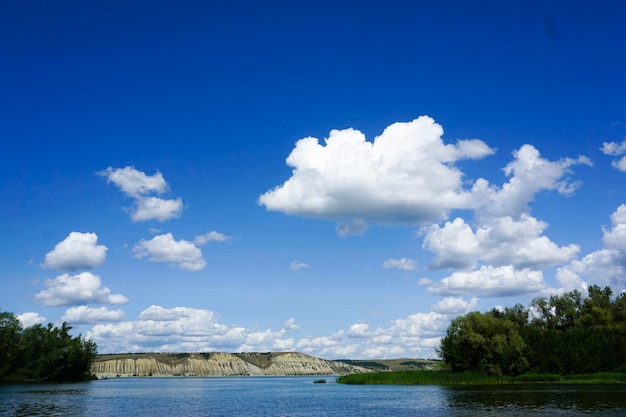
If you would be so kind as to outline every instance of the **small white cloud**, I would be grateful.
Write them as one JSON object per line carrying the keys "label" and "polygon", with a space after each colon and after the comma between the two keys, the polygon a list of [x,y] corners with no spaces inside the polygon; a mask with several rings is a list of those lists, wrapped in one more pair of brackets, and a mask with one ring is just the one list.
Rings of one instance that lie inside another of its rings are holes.
{"label": "small white cloud", "polygon": [[162,222],[173,218],[177,218],[181,216],[183,205],[181,198],[173,199],[163,199],[156,197],[137,198],[135,210],[131,212],[131,220],[134,222],[138,222],[150,220],[155,220]]}
{"label": "small white cloud", "polygon": [[415,260],[407,258],[403,258],[399,259],[390,259],[386,260],[383,264],[383,268],[389,269],[390,268],[395,268],[400,270],[409,271],[416,269],[416,264]]}
{"label": "small white cloud", "polygon": [[232,236],[228,236],[218,232],[214,231],[209,232],[202,235],[198,235],[194,237],[194,243],[199,246],[202,246],[209,242],[225,242],[232,239]]}
{"label": "small white cloud", "polygon": [[601,150],[604,154],[612,156],[622,156],[621,158],[616,160],[612,161],[612,166],[622,172],[626,172],[626,156],[623,156],[622,155],[626,154],[626,140],[619,143],[613,142],[604,142]]}
{"label": "small white cloud", "polygon": [[34,325],[46,323],[46,318],[42,316],[35,312],[27,312],[16,316],[21,323],[23,328],[30,327]]}
{"label": "small white cloud", "polygon": [[450,322],[450,316],[434,312],[427,313],[418,313],[410,315],[405,318],[393,320],[390,328],[385,331],[394,336],[397,344],[403,344],[406,346],[413,344],[417,344],[421,345],[423,340],[434,337],[439,337],[445,334],[446,329]]}
{"label": "small white cloud", "polygon": [[304,262],[300,262],[300,261],[295,260],[291,262],[289,269],[292,271],[296,271],[302,269],[311,267],[310,266],[310,265]]}
{"label": "small white cloud", "polygon": [[438,282],[428,284],[427,290],[432,294],[448,296],[469,295],[476,294],[485,297],[501,297],[525,294],[543,291],[546,287],[541,272],[528,269],[518,270],[509,265],[498,267],[490,266],[481,266],[479,270],[456,272]]}
{"label": "small white cloud", "polygon": [[152,193],[162,194],[168,190],[168,186],[161,173],[159,172],[151,176],[149,176],[131,166],[123,168],[114,168],[110,167],[95,174],[107,178],[107,181],[113,183],[122,191],[129,196],[134,198],[138,198],[146,195]]}
{"label": "small white cloud", "polygon": [[391,224],[424,224],[445,219],[449,210],[456,208],[468,208],[472,205],[471,194],[463,188],[463,174],[454,166],[455,162],[465,159],[479,159],[492,154],[493,150],[480,140],[461,140],[454,144],[445,144],[442,139],[443,129],[427,115],[407,123],[395,123],[389,126],[372,142],[368,142],[362,133],[354,129],[332,130],[322,145],[318,139],[310,137],[299,140],[285,162],[293,168],[293,175],[282,184],[260,196],[259,203],[268,209],[288,214],[342,221],[336,230],[342,235],[363,233],[368,223]]}
{"label": "small white cloud", "polygon": [[45,260],[40,266],[51,269],[71,272],[82,269],[90,269],[103,264],[106,258],[107,247],[103,245],[97,245],[98,236],[94,233],[89,233],[71,232],[65,239],[57,244],[54,249],[45,255]]}
{"label": "small white cloud", "polygon": [[347,332],[347,336],[351,338],[365,338],[371,336],[370,327],[368,323],[355,323],[349,327]]}
{"label": "small white cloud", "polygon": [[601,150],[604,154],[612,156],[618,156],[626,154],[626,140],[619,143],[613,142],[604,142]]}
{"label": "small white cloud", "polygon": [[444,299],[438,302],[433,306],[432,310],[437,313],[449,315],[459,315],[468,313],[471,310],[475,308],[478,302],[478,297],[473,297],[470,301],[466,301],[460,297],[445,297]]}
{"label": "small white cloud", "polygon": [[612,166],[616,169],[623,172],[626,172],[626,156],[624,156],[619,159],[612,162]]}
{"label": "small white cloud", "polygon": [[47,306],[68,306],[86,304],[123,304],[128,302],[127,298],[120,294],[111,294],[109,288],[103,286],[100,277],[89,272],[83,272],[76,275],[63,274],[52,280],[46,280],[45,284],[47,289],[37,293],[34,297],[37,302]]}
{"label": "small white cloud", "polygon": [[180,217],[183,209],[183,204],[181,198],[171,199],[163,199],[150,194],[155,194],[159,195],[165,193],[169,188],[160,171],[153,175],[149,176],[131,166],[123,168],[115,168],[110,167],[95,174],[107,178],[107,182],[112,182],[124,193],[135,200],[135,207],[130,212],[132,221],[137,222],[151,220],[156,220],[162,222],[174,218]]}
{"label": "small white cloud", "polygon": [[196,247],[193,243],[185,240],[176,241],[171,233],[161,235],[157,236],[150,240],[141,240],[133,249],[136,258],[140,259],[146,257],[153,262],[166,262],[173,266],[183,270],[196,271],[203,269],[206,265],[200,248]]}
{"label": "small white cloud", "polygon": [[194,320],[211,321],[216,318],[215,314],[211,311],[186,307],[165,308],[161,306],[153,305],[140,313],[138,320],[143,321],[166,322],[170,322],[193,319]]}
{"label": "small white cloud", "polygon": [[296,324],[295,319],[291,318],[286,321],[285,321],[283,325],[283,329],[287,331],[294,331],[300,329],[300,326]]}
{"label": "small white cloud", "polygon": [[67,310],[63,316],[62,320],[71,324],[87,324],[105,322],[114,322],[121,321],[124,316],[124,311],[120,309],[116,310],[110,310],[104,306],[97,308],[92,308],[85,306],[79,306],[77,307],[73,307]]}

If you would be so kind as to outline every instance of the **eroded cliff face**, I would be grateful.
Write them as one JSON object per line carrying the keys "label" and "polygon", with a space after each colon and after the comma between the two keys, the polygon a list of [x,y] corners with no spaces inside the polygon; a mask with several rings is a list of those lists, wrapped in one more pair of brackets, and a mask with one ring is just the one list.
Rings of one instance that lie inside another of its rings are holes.
{"label": "eroded cliff face", "polygon": [[235,354],[225,353],[135,354],[113,355],[102,355],[97,357],[91,368],[92,373],[99,378],[121,376],[226,376],[249,375],[339,375],[353,373],[372,372],[368,369],[340,362],[326,360],[295,352],[283,352],[275,353],[239,353]]}

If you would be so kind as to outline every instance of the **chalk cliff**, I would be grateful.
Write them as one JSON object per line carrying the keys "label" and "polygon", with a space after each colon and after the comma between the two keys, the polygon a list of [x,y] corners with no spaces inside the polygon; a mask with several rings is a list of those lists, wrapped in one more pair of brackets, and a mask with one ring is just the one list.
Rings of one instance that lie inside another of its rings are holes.
{"label": "chalk cliff", "polygon": [[372,372],[369,369],[341,362],[326,360],[295,352],[268,352],[266,353],[158,353],[152,354],[148,353],[115,355],[98,355],[91,366],[92,373],[98,377],[133,376],[220,376],[253,375],[337,375],[352,373]]}

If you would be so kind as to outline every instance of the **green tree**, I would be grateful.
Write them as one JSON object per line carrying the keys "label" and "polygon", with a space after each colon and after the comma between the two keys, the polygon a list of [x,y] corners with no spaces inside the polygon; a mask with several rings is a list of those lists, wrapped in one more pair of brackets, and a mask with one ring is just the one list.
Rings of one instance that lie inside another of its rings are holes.
{"label": "green tree", "polygon": [[533,319],[529,320],[528,310],[520,305],[500,311],[496,310],[486,313],[473,312],[453,320],[441,342],[440,355],[453,371],[476,371],[492,374],[514,375],[528,370],[541,373],[573,374],[612,371],[626,371],[626,294],[622,293],[614,299],[612,290],[608,287],[589,286],[586,298],[578,290],[532,301]]}
{"label": "green tree", "polygon": [[[528,363],[524,355],[526,345],[519,333],[518,311],[510,309],[504,312],[493,310],[487,313],[473,312],[453,320],[441,342],[439,353],[453,372],[468,371],[481,372],[491,375],[514,375],[524,372],[528,367]],[[516,321],[507,318],[507,314]]]}
{"label": "green tree", "polygon": [[15,372],[19,361],[21,333],[22,331],[22,326],[18,318],[13,313],[7,312],[0,312],[0,379],[5,375],[9,375]]}
{"label": "green tree", "polygon": [[83,340],[82,336],[72,337],[70,333],[72,327],[65,323],[59,328],[55,327],[50,323],[45,327],[39,324],[24,329],[12,313],[0,313],[0,380],[24,380],[29,379],[58,381],[85,380],[91,377],[90,370],[91,364],[97,352],[97,346],[93,341]]}

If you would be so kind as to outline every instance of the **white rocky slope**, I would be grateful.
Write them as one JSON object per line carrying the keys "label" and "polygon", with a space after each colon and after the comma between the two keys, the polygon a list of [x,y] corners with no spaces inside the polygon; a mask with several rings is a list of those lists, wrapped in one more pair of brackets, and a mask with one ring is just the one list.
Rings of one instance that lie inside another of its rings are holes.
{"label": "white rocky slope", "polygon": [[97,378],[121,376],[220,376],[253,375],[337,375],[352,373],[372,372],[369,369],[340,362],[326,360],[295,352],[285,352],[269,353],[241,353],[235,354],[225,353],[137,354],[111,355],[99,355],[92,364],[91,371]]}

